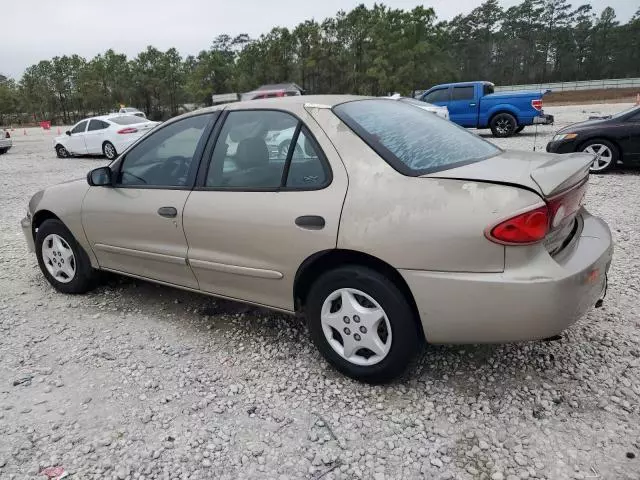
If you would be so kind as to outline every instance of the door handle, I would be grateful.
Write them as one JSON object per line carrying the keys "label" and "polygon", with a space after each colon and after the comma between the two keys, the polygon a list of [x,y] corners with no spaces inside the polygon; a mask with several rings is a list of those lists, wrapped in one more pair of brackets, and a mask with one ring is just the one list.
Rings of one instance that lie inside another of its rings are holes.
{"label": "door handle", "polygon": [[470,103],[469,106],[474,107],[476,106],[476,103]]}
{"label": "door handle", "polygon": [[304,216],[300,216],[295,219],[295,224],[300,227],[305,229],[314,230],[319,230],[324,228],[325,224],[325,220],[322,216],[309,215]]}
{"label": "door handle", "polygon": [[157,213],[161,216],[168,218],[173,218],[177,216],[177,209],[173,207],[165,206],[166,207],[161,207],[159,208]]}

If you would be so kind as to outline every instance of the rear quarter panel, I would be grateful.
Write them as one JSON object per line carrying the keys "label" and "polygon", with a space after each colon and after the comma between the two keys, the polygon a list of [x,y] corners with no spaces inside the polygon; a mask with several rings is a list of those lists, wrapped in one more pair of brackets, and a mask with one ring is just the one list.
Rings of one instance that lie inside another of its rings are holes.
{"label": "rear quarter panel", "polygon": [[469,272],[501,272],[504,268],[504,247],[486,240],[484,232],[487,227],[514,215],[518,211],[540,202],[540,197],[528,190],[484,182],[450,179],[407,177],[397,172],[370,148],[329,110],[317,110],[315,116],[334,143],[348,171],[349,184],[340,222],[338,248],[360,251],[374,256],[399,269]]}

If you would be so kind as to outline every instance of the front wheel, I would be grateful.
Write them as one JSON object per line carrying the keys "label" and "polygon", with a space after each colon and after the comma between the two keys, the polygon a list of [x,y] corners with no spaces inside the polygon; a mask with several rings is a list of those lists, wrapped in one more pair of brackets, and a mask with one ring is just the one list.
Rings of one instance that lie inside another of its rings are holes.
{"label": "front wheel", "polygon": [[58,158],[66,158],[70,157],[70,155],[68,151],[65,147],[61,145],[57,145],[55,149],[57,154]]}
{"label": "front wheel", "polygon": [[513,135],[518,127],[517,122],[514,116],[508,113],[499,113],[492,118],[490,123],[490,127],[494,137],[501,138],[509,137]]}
{"label": "front wheel", "polygon": [[117,152],[114,146],[111,142],[105,142],[103,145],[103,153],[106,158],[110,160],[114,160],[117,156]]}
{"label": "front wheel", "polygon": [[590,140],[583,144],[579,149],[583,152],[592,154],[596,156],[590,167],[590,173],[603,173],[610,170],[615,166],[619,156],[618,150],[615,145],[608,141],[603,139],[597,139],[593,140]]}
{"label": "front wheel", "polygon": [[0,155],[5,154],[8,150],[8,148],[1,148],[0,151]]}
{"label": "front wheel", "polygon": [[406,298],[394,284],[378,272],[362,266],[346,266],[325,273],[312,286],[307,299],[305,311],[312,339],[323,356],[340,372],[355,379],[370,383],[382,383],[397,377],[405,370],[418,348],[418,330],[415,316]]}
{"label": "front wheel", "polygon": [[37,259],[40,269],[50,284],[58,291],[71,294],[83,293],[93,288],[96,272],[91,266],[88,256],[77,242],[71,233],[61,221],[55,219],[51,219],[43,222],[38,228],[35,241]]}
{"label": "front wheel", "polygon": [[515,131],[516,134],[519,133],[523,130],[524,130],[525,126],[523,125],[519,126],[518,126]]}

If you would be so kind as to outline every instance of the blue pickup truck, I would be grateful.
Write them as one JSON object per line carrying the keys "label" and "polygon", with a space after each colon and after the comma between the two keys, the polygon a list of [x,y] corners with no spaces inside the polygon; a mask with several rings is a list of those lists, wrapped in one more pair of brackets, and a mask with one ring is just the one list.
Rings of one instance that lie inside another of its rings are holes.
{"label": "blue pickup truck", "polygon": [[450,120],[464,127],[481,129],[490,128],[495,137],[508,137],[522,131],[525,126],[536,124],[552,124],[554,120],[553,116],[545,114],[542,109],[544,92],[536,91],[518,91],[494,93],[494,84],[484,81],[456,83],[436,85],[423,93],[418,97],[423,101],[437,105],[445,106],[449,109]]}

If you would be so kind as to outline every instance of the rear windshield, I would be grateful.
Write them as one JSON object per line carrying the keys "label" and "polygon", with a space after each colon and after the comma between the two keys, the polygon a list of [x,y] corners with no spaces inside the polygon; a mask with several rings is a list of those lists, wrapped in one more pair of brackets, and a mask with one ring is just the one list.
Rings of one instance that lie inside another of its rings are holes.
{"label": "rear windshield", "polygon": [[128,125],[132,124],[141,123],[140,117],[127,115],[122,115],[124,116],[113,117],[109,119],[110,121],[120,125]]}
{"label": "rear windshield", "polygon": [[427,111],[401,102],[394,102],[382,99],[350,101],[333,107],[334,113],[396,170],[405,175],[416,176],[444,170],[479,161],[495,155],[501,152],[499,148],[462,128]]}

